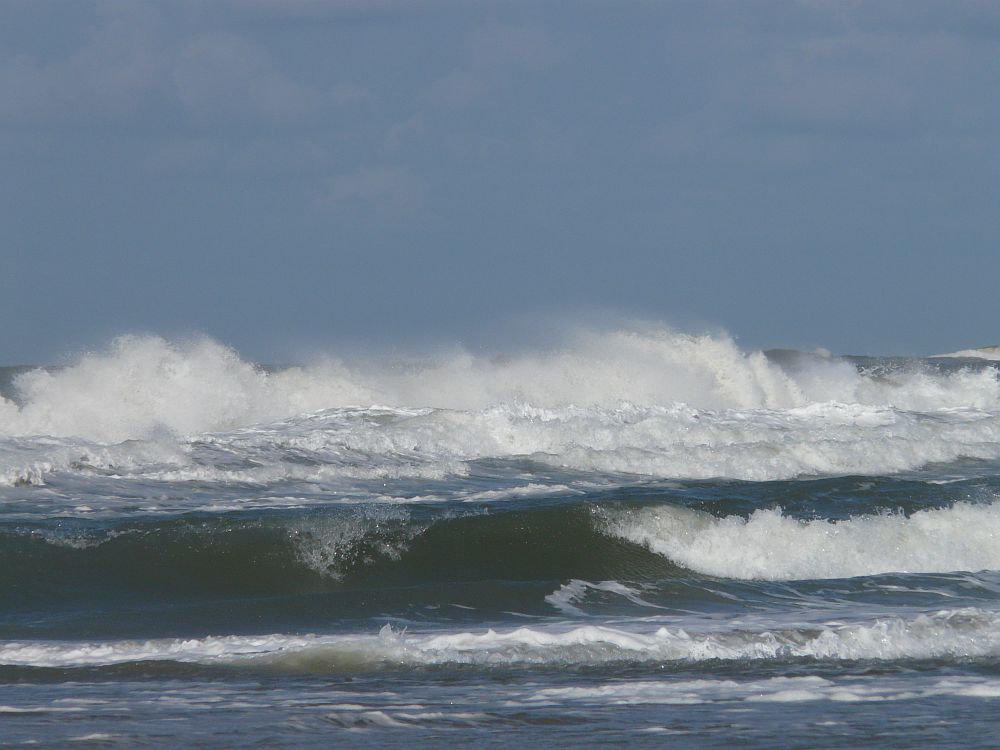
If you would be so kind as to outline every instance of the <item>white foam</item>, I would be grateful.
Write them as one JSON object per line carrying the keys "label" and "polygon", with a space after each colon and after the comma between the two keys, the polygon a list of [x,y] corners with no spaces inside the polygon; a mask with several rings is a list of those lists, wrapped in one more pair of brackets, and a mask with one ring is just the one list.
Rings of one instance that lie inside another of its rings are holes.
{"label": "white foam", "polygon": [[551,484],[529,483],[524,485],[494,490],[488,490],[470,493],[463,497],[464,502],[475,502],[509,500],[537,496],[576,495],[583,494],[584,490],[577,488],[572,488],[563,484]]}
{"label": "white foam", "polygon": [[108,733],[92,733],[84,735],[66,737],[68,742],[94,742],[104,744],[122,739],[122,736]]}
{"label": "white foam", "polygon": [[108,445],[75,438],[44,437],[33,438],[0,437],[0,486],[43,485],[48,474],[63,471],[105,476],[132,475],[190,464],[190,458],[183,445],[169,440],[129,440],[118,444]]}
{"label": "white foam", "polygon": [[1000,655],[1000,614],[993,612],[972,608],[854,623],[832,622],[749,630],[742,627],[727,630],[718,626],[701,632],[675,625],[644,631],[613,625],[525,627],[507,631],[400,633],[386,626],[376,635],[321,635],[216,636],[199,639],[175,639],[89,643],[37,642],[0,642],[0,664],[16,666],[65,667],[95,666],[159,660],[207,664],[253,665],[293,671],[330,671],[444,664],[469,664],[483,667],[521,665],[582,665],[612,662],[648,662],[726,660],[767,660],[801,658],[832,660],[880,660],[993,657]]}
{"label": "white foam", "polygon": [[545,597],[545,601],[564,614],[575,617],[584,616],[585,612],[575,605],[585,602],[592,594],[611,594],[622,598],[636,605],[656,609],[663,608],[642,599],[640,590],[615,581],[603,581],[595,583],[577,579],[573,579],[562,585],[555,591]]}
{"label": "white foam", "polygon": [[914,370],[877,378],[861,376],[854,366],[835,358],[815,357],[785,371],[758,352],[743,352],[726,336],[691,336],[663,329],[579,333],[560,348],[499,359],[460,352],[435,355],[407,364],[338,361],[268,373],[240,359],[236,353],[212,341],[172,342],[156,337],[126,337],[62,370],[25,372],[15,380],[16,402],[0,400],[0,484],[42,484],[52,472],[101,471],[162,482],[184,481],[267,484],[283,481],[326,482],[346,478],[441,478],[463,474],[470,459],[525,456],[551,465],[589,471],[685,478],[727,477],[756,480],[839,473],[883,474],[961,458],[1000,459],[1000,386],[995,368],[967,368],[948,373]]}
{"label": "white foam", "polygon": [[607,517],[607,532],[645,546],[684,567],[705,574],[730,578],[770,580],[824,579],[870,575],[893,572],[922,573],[1000,569],[1000,501],[988,504],[958,503],[948,508],[919,511],[907,517],[899,513],[861,516],[839,521],[795,519],[771,509],[755,511],[748,519],[740,516],[715,517],[708,513],[672,506],[623,511]]}
{"label": "white foam", "polygon": [[757,352],[744,353],[726,336],[692,336],[665,329],[648,329],[578,333],[561,349],[496,360],[464,353],[431,356],[405,367],[383,362],[358,362],[348,366],[333,360],[318,366],[267,373],[240,359],[235,352],[207,339],[176,343],[155,336],[118,338],[106,352],[84,355],[76,364],[58,371],[33,370],[15,379],[19,407],[6,400],[0,406],[0,433],[11,435],[77,436],[107,443],[150,436],[160,430],[186,435],[229,429],[335,407],[376,404],[473,411],[504,403],[525,403],[541,408],[575,405],[612,407],[622,402],[643,406],[683,403],[698,409],[784,409],[828,402],[855,403],[912,410],[970,406],[986,409],[1000,408],[997,374],[993,369],[960,371],[947,375],[926,372],[898,373],[887,379],[862,378],[853,366],[837,359],[819,358],[797,367],[793,376]]}
{"label": "white foam", "polygon": [[[963,457],[1000,459],[1000,416],[971,409],[941,410],[930,415],[855,405],[826,404],[786,410],[700,411],[684,405],[540,408],[503,403],[477,412],[442,410],[406,411],[372,410],[334,409],[296,419],[182,440],[133,440],[110,446],[74,438],[0,438],[0,484],[43,484],[52,472],[98,473],[161,482],[208,482],[267,486],[282,482],[338,482],[345,479],[380,480],[401,478],[440,479],[468,474],[468,460],[527,456],[542,464],[591,472],[700,479],[726,477],[756,481],[828,474],[884,474],[917,468],[929,462],[948,462]],[[506,491],[486,490],[473,500],[504,499]],[[526,485],[520,496],[547,492],[543,484]]]}
{"label": "white foam", "polygon": [[975,676],[932,680],[925,679],[881,677],[849,677],[832,680],[816,676],[802,676],[747,680],[702,679],[694,680],[631,680],[593,687],[544,688],[520,699],[527,705],[597,704],[602,705],[693,705],[718,702],[735,703],[775,703],[824,702],[855,703],[911,700],[947,697],[994,698],[1000,695],[1000,679]]}

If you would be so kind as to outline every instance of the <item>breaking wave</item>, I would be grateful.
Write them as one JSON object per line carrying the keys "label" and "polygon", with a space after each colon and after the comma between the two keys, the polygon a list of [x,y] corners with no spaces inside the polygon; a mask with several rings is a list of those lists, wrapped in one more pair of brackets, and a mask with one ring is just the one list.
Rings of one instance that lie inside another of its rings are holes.
{"label": "breaking wave", "polygon": [[487,668],[548,665],[577,667],[612,662],[660,662],[728,660],[879,660],[994,657],[1000,654],[1000,616],[994,612],[970,608],[904,617],[891,617],[856,623],[824,623],[757,630],[739,629],[697,631],[687,628],[660,626],[648,633],[606,625],[590,625],[568,628],[525,627],[503,631],[406,633],[385,625],[377,635],[316,635],[212,636],[204,638],[95,642],[0,642],[0,665],[61,668],[105,666],[154,661],[267,668],[291,672],[333,672],[464,664]]}
{"label": "breaking wave", "polygon": [[1000,503],[985,504],[958,503],[948,508],[922,510],[907,516],[899,513],[857,516],[846,520],[802,520],[783,515],[780,510],[759,509],[746,518],[739,516],[716,517],[704,512],[669,505],[621,512],[608,518],[607,532],[649,548],[681,566],[703,574],[734,579],[778,580],[830,579],[891,573],[925,573],[1000,569]]}
{"label": "breaking wave", "polygon": [[624,402],[643,408],[681,403],[696,409],[790,409],[831,402],[916,410],[968,407],[989,410],[1000,408],[997,371],[992,368],[901,372],[882,378],[866,377],[845,360],[820,356],[800,358],[792,368],[782,368],[760,352],[742,352],[728,336],[692,336],[665,329],[581,333],[561,349],[500,358],[457,353],[401,362],[337,362],[267,371],[241,359],[236,352],[208,339],[183,343],[152,336],[118,338],[106,352],[87,354],[66,369],[29,371],[15,378],[13,400],[0,401],[1,434],[73,436],[107,443],[154,436],[159,430],[184,435],[232,429],[336,407],[381,405],[474,411],[502,404],[530,404],[538,408],[615,407]]}
{"label": "breaking wave", "polygon": [[330,361],[312,366],[265,370],[241,359],[234,351],[208,339],[179,343],[152,336],[119,338],[103,353],[88,354],[63,369],[39,369],[15,375],[8,397],[0,400],[0,484],[43,484],[53,472],[94,472],[149,480],[264,484],[392,477],[440,478],[464,474],[468,460],[526,456],[546,464],[578,470],[667,477],[766,480],[810,475],[891,473],[963,458],[1000,459],[1000,388],[997,369],[989,365],[940,366],[914,361],[905,366],[866,366],[829,356],[803,355],[780,361],[758,352],[742,352],[727,335],[694,336],[651,327],[640,330],[579,333],[561,348],[501,358],[459,352],[403,361]]}

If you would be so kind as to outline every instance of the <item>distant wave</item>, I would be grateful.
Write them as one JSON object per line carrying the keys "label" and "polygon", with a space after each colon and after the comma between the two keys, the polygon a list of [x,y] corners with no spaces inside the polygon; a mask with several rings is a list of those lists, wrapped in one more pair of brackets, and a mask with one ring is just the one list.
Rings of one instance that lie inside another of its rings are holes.
{"label": "distant wave", "polygon": [[33,370],[15,377],[15,401],[0,401],[0,434],[79,437],[107,443],[168,433],[187,435],[244,427],[330,408],[373,405],[476,411],[503,404],[525,404],[541,409],[612,408],[624,403],[644,407],[684,404],[695,409],[787,409],[832,402],[915,410],[961,407],[1000,408],[1000,390],[995,369],[963,370],[943,374],[919,369],[873,380],[842,359],[822,357],[803,358],[794,368],[784,369],[759,352],[743,352],[726,336],[693,336],[664,329],[579,333],[562,348],[500,359],[466,353],[431,355],[414,362],[339,362],[267,372],[241,359],[234,351],[208,339],[179,343],[152,336],[118,338],[106,352],[85,355],[75,364],[55,371]]}
{"label": "distant wave", "polygon": [[160,482],[188,481],[268,485],[280,481],[334,482],[346,478],[462,476],[470,459],[523,457],[574,470],[692,478],[727,477],[756,480],[839,473],[889,473],[962,458],[1000,458],[1000,382],[995,367],[933,367],[925,363],[866,369],[842,359],[817,355],[792,357],[782,364],[760,352],[743,352],[726,336],[693,336],[663,329],[579,333],[560,348],[499,359],[460,352],[406,362],[334,362],[269,372],[241,359],[234,351],[208,339],[178,344],[158,337],[126,337],[64,369],[26,371],[14,376],[11,398],[0,400],[0,485],[41,485],[55,472],[102,474]]}
{"label": "distant wave", "polygon": [[992,361],[1000,361],[1000,346],[989,346],[972,349],[963,350],[945,354],[933,355],[933,358],[965,358],[980,359]]}

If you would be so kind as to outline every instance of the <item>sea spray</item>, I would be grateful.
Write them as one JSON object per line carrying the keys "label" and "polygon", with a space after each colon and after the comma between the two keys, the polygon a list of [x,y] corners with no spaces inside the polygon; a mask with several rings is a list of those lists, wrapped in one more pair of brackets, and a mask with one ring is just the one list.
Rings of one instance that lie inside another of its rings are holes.
{"label": "sea spray", "polygon": [[782,410],[824,403],[858,404],[911,411],[963,408],[1000,409],[1000,389],[995,368],[985,367],[943,371],[915,368],[872,379],[844,359],[810,357],[785,369],[758,352],[742,352],[728,336],[693,336],[664,329],[605,332],[586,331],[575,334],[562,347],[500,358],[464,353],[422,356],[404,365],[398,361],[329,361],[313,366],[266,371],[243,360],[232,350],[206,338],[177,343],[153,336],[116,339],[105,352],[84,355],[76,363],[55,371],[39,369],[17,375],[11,396],[0,403],[0,434],[70,436],[106,443],[170,433],[183,436],[246,427],[331,408],[380,405],[478,412],[496,405],[525,404],[538,409],[594,408],[610,409],[624,402],[641,408],[677,404],[703,410]]}

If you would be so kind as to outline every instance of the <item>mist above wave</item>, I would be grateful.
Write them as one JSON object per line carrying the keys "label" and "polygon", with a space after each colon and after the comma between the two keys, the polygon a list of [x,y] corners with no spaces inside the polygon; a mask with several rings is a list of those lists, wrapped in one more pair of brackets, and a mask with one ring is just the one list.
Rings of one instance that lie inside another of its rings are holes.
{"label": "mist above wave", "polygon": [[0,435],[76,437],[106,443],[168,435],[182,436],[235,429],[332,408],[379,405],[476,412],[500,405],[521,404],[545,409],[569,407],[607,409],[626,404],[639,408],[683,404],[693,409],[716,410],[792,409],[831,402],[921,411],[966,407],[1000,411],[1000,391],[996,369],[965,369],[944,373],[916,369],[880,378],[865,377],[850,362],[816,356],[785,369],[758,352],[744,352],[726,335],[688,335],[661,327],[636,330],[576,332],[563,346],[501,358],[460,352],[430,355],[410,361],[327,361],[312,366],[266,371],[240,358],[235,351],[209,339],[178,342],[155,336],[130,336],[117,339],[103,352],[87,354],[68,367],[54,371],[38,369],[15,378],[13,399],[0,399]]}

